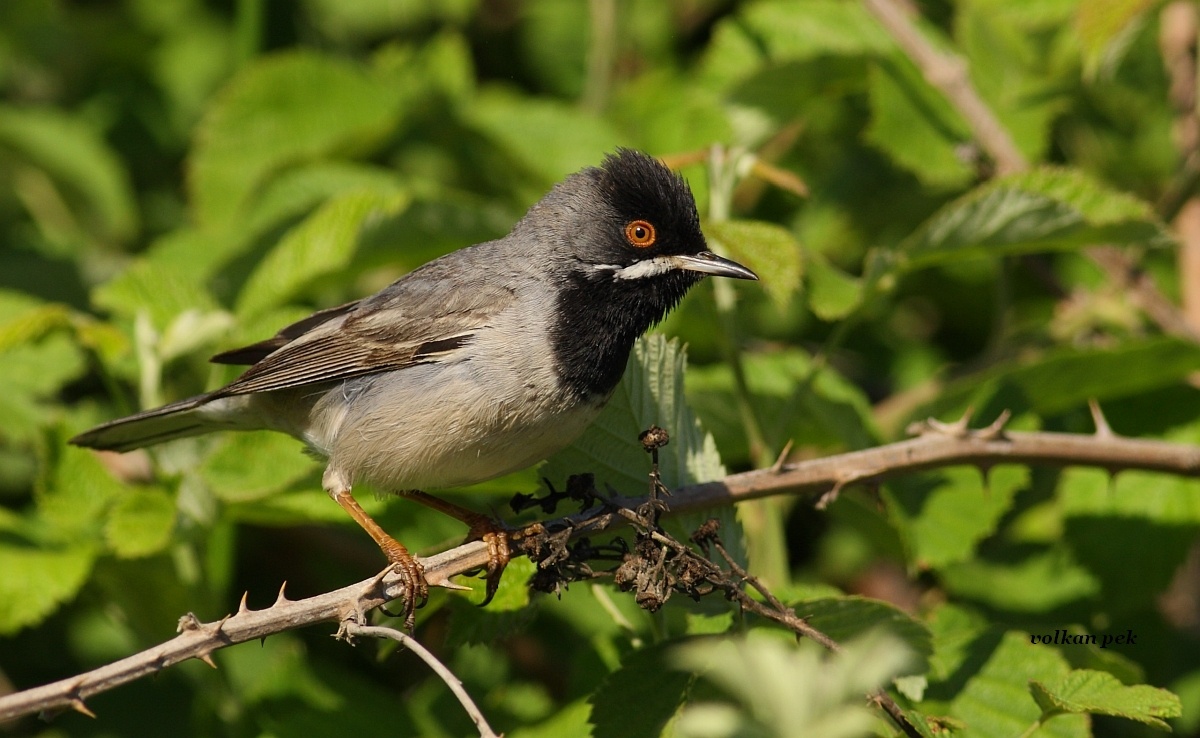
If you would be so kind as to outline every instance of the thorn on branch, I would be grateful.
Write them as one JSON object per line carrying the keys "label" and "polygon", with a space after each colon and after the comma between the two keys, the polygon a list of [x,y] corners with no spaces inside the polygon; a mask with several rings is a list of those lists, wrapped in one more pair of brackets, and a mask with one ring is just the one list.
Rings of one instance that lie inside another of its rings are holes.
{"label": "thorn on branch", "polygon": [[1095,437],[1102,439],[1109,439],[1116,438],[1117,434],[1113,431],[1100,405],[1097,400],[1093,398],[1089,398],[1088,402],[1089,410],[1095,426]]}
{"label": "thorn on branch", "polygon": [[277,597],[275,601],[273,606],[277,606],[289,601],[286,595],[285,591],[287,583],[286,580],[282,583],[278,592]]}
{"label": "thorn on branch", "polygon": [[788,439],[783,448],[780,452],[774,464],[771,466],[770,471],[773,474],[777,474],[781,473],[794,444],[793,439]]}
{"label": "thorn on branch", "polygon": [[245,591],[241,597],[236,615],[240,615],[245,614],[250,612],[247,602],[248,596],[248,591]]}
{"label": "thorn on branch", "polygon": [[201,661],[214,669],[218,668],[211,655],[211,651],[207,651],[196,655],[195,658]]}
{"label": "thorn on branch", "polygon": [[70,706],[73,710],[86,716],[95,719],[97,716],[86,704],[82,698],[75,696],[70,701]]}
{"label": "thorn on branch", "polygon": [[233,617],[227,614],[220,621],[203,626],[205,634],[215,638],[216,637],[225,638],[223,631],[225,623]]}
{"label": "thorn on branch", "polygon": [[1008,409],[1004,409],[993,422],[986,427],[970,434],[975,437],[986,441],[1003,439],[1004,435],[1004,428],[1011,417],[1011,411]]}

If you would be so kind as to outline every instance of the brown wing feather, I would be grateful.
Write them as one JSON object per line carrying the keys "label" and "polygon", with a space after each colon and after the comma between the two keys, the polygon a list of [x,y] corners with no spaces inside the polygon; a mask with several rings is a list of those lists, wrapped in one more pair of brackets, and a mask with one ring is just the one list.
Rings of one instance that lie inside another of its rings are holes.
{"label": "brown wing feather", "polygon": [[274,337],[249,345],[220,353],[210,358],[210,362],[214,363],[236,365],[250,365],[255,364],[300,336],[311,331],[322,324],[342,316],[356,308],[361,301],[355,301],[341,305],[321,310],[282,329]]}
{"label": "brown wing feather", "polygon": [[[507,308],[515,297],[510,289],[494,285],[476,284],[467,289],[450,290],[440,301],[431,299],[413,300],[424,291],[419,281],[413,288],[388,290],[338,313],[336,308],[322,320],[310,324],[307,331],[291,338],[253,365],[240,378],[213,394],[223,396],[265,392],[395,370],[434,360],[436,356],[453,351],[469,343],[475,331],[488,325],[492,316]],[[304,321],[287,328],[274,338],[241,351],[268,346]]]}

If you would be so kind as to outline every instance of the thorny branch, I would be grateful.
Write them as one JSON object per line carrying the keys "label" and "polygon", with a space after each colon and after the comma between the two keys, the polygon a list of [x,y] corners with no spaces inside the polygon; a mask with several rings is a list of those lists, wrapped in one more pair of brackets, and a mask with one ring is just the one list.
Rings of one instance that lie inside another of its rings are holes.
{"label": "thorny branch", "polygon": [[[1114,473],[1128,468],[1192,477],[1200,476],[1200,448],[1184,444],[1119,437],[1110,432],[1091,435],[1038,432],[1009,432],[998,426],[974,432],[963,421],[949,425],[930,423],[915,429],[917,437],[885,446],[727,476],[722,480],[674,489],[670,506],[673,514],[787,493],[825,502],[852,483],[871,483],[919,471],[962,464],[990,467],[1003,463],[1062,466],[1075,465],[1099,467]],[[301,600],[288,600],[282,588],[274,604],[262,610],[249,610],[243,601],[235,613],[206,624],[190,613],[180,619],[178,637],[108,665],[57,682],[0,697],[0,722],[39,712],[50,713],[70,708],[89,714],[85,699],[193,657],[212,664],[211,653],[223,647],[322,622],[364,622],[361,615],[401,595],[400,577],[388,570],[377,576],[333,591]],[[584,537],[628,522],[617,510],[637,510],[646,498],[608,498],[600,511],[591,510],[528,526],[514,537],[533,539],[541,531],[553,531],[575,547],[586,543]],[[488,563],[487,545],[474,541],[420,560],[430,582],[447,582],[451,577],[480,569]],[[615,557],[623,554],[612,549],[600,552]]]}

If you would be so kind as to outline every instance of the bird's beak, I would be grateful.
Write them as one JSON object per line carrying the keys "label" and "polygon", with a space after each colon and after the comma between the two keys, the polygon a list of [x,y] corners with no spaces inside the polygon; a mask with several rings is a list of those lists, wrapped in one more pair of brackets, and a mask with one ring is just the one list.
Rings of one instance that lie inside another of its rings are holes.
{"label": "bird's beak", "polygon": [[752,280],[758,280],[758,276],[753,271],[734,261],[722,257],[710,251],[703,251],[693,255],[674,255],[670,257],[672,267],[679,269],[697,272],[715,276]]}

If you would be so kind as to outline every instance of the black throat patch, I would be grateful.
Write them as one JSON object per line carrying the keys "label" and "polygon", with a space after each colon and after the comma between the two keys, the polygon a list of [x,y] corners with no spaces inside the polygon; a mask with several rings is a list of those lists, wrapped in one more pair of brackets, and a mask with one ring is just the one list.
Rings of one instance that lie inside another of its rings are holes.
{"label": "black throat patch", "polygon": [[551,335],[556,372],[562,386],[580,401],[598,403],[609,397],[621,379],[635,340],[663,318],[682,298],[690,287],[700,281],[701,275],[691,272],[673,271],[652,277],[637,279],[614,279],[612,272],[596,271],[591,273],[575,272],[569,275],[566,287],[559,292]]}

